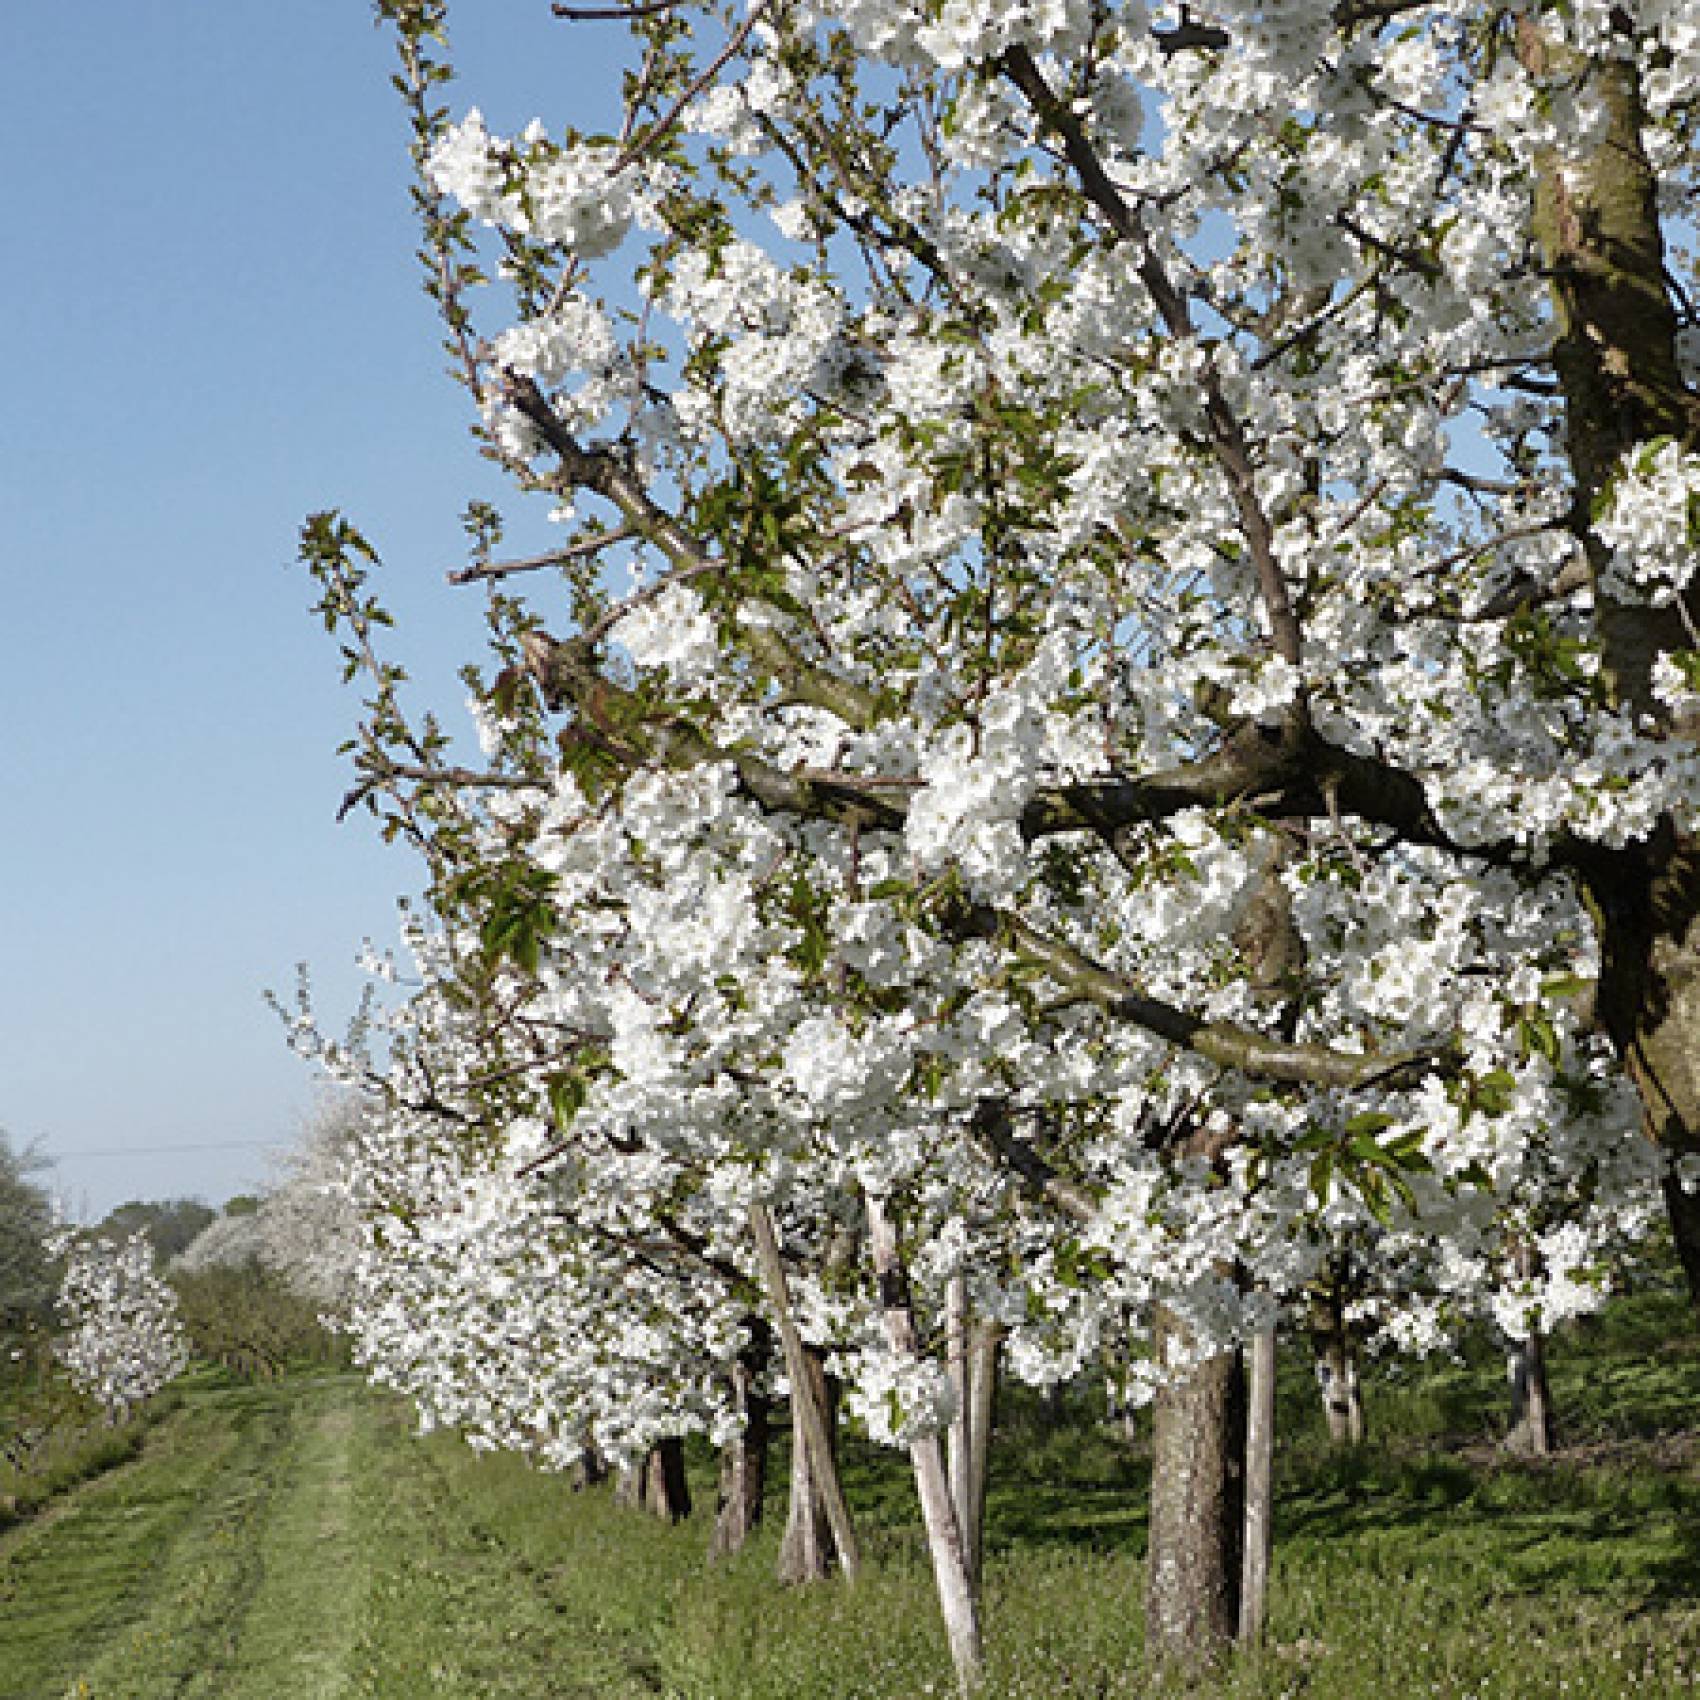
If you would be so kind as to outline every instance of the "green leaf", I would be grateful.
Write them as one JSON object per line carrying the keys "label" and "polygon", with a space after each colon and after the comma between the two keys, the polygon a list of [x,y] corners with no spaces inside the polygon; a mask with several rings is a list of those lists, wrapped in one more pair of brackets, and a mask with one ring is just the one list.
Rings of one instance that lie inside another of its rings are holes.
{"label": "green leaf", "polygon": [[1373,1111],[1358,1113],[1347,1120],[1344,1131],[1350,1136],[1379,1134],[1394,1125],[1396,1118],[1384,1112]]}

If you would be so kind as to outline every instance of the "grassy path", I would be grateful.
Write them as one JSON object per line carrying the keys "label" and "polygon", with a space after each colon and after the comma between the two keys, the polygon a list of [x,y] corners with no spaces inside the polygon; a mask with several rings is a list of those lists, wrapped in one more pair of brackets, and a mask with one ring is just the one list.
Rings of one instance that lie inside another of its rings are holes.
{"label": "grassy path", "polygon": [[512,1695],[537,1700],[654,1695],[645,1676],[573,1649],[574,1625],[529,1575],[527,1562],[482,1528],[392,1410],[347,1377],[195,1394],[155,1432],[139,1459],[83,1486],[47,1515],[0,1538],[0,1700],[481,1700]]}
{"label": "grassy path", "polygon": [[[674,1530],[504,1456],[480,1456],[447,1435],[418,1440],[405,1413],[352,1378],[326,1376],[255,1389],[194,1389],[148,1433],[140,1456],[69,1493],[45,1514],[0,1536],[0,1700],[913,1700],[952,1692],[903,1462],[850,1446],[848,1484],[871,1562],[859,1584],[779,1592],[772,1581],[787,1470],[775,1459],[769,1524],[737,1560],[708,1565],[706,1517]],[[1272,1621],[1264,1654],[1237,1662],[1184,1700],[1677,1700],[1700,1692],[1700,1452],[1517,1468],[1406,1449],[1307,1452],[1297,1421],[1282,1475]],[[1034,1408],[1007,1422],[992,1484],[988,1568],[989,1700],[1179,1700],[1183,1689],[1153,1680],[1140,1658],[1144,1468],[1098,1424],[1047,1431]],[[1683,1410],[1700,1400],[1700,1351],[1665,1375]]]}

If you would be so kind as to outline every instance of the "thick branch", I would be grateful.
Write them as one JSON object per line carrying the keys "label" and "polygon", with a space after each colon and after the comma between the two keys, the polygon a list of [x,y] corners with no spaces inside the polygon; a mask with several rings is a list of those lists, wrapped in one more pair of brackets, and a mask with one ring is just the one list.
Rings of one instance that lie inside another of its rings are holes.
{"label": "thick branch", "polygon": [[560,642],[542,632],[527,632],[520,640],[528,669],[551,709],[571,708],[580,722],[625,765],[634,767],[650,761],[678,770],[721,760],[732,765],[746,794],[769,811],[838,821],[854,818],[864,825],[900,830],[906,814],[905,798],[874,781],[815,770],[784,770],[748,752],[721,749],[698,729],[680,718],[659,716],[634,693],[608,679],[597,664],[594,645],[581,638]]}
{"label": "thick branch", "polygon": [[[1149,775],[1084,782],[1043,790],[1030,801],[1020,821],[1028,840],[1064,831],[1091,830],[1119,849],[1127,830],[1167,818],[1187,808],[1255,805],[1269,814],[1310,817],[1343,812],[1394,832],[1405,842],[1458,851],[1432,810],[1421,782],[1403,770],[1330,744],[1312,729],[1302,711],[1295,710],[1279,725],[1245,724],[1231,731],[1218,749],[1197,761]],[[1491,861],[1512,859],[1513,847],[1472,847],[1470,853]]]}
{"label": "thick branch", "polygon": [[1062,1176],[1029,1142],[1017,1133],[1006,1102],[991,1098],[978,1104],[970,1120],[970,1132],[983,1149],[1017,1176],[1030,1190],[1082,1225],[1095,1221],[1099,1208],[1087,1190]]}
{"label": "thick branch", "polygon": [[1385,1083],[1447,1062],[1448,1051],[1432,1048],[1400,1052],[1367,1054],[1341,1051],[1325,1045],[1291,1041],[1231,1022],[1207,1021],[1145,992],[1136,982],[1103,966],[1071,945],[1039,931],[1021,918],[978,908],[979,929],[1000,931],[1023,958],[1037,965],[1066,990],[1101,1007],[1112,1018],[1128,1022],[1223,1067],[1273,1083],[1349,1089]]}
{"label": "thick branch", "polygon": [[[1678,316],[1670,296],[1656,175],[1643,145],[1644,108],[1634,56],[1592,59],[1553,44],[1532,14],[1517,22],[1517,51],[1531,78],[1587,79],[1606,117],[1604,133],[1580,158],[1549,149],[1538,156],[1533,228],[1548,269],[1558,334],[1552,359],[1565,401],[1567,448],[1577,484],[1577,512],[1587,514],[1630,450],[1666,434],[1692,444],[1700,434],[1700,400],[1685,386],[1677,353]],[[1656,711],[1651,677],[1658,652],[1686,647],[1688,623],[1700,615],[1700,597],[1681,609],[1625,604],[1610,593],[1605,552],[1590,532],[1584,536],[1596,582],[1597,621],[1605,676],[1618,702],[1644,712]]]}

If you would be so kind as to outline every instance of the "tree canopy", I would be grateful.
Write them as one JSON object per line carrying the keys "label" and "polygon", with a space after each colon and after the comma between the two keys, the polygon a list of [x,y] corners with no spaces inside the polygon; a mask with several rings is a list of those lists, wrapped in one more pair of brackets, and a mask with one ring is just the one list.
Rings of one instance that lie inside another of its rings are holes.
{"label": "tree canopy", "polygon": [[[1700,863],[1700,587],[1700,328],[1691,230],[1700,35],[1682,4],[1047,3],[637,5],[619,127],[494,133],[475,108],[448,106],[443,7],[386,0],[413,126],[429,282],[488,453],[561,524],[558,548],[511,559],[496,510],[474,506],[463,582],[489,586],[494,666],[468,674],[484,757],[460,762],[437,724],[409,720],[381,636],[371,545],[340,515],[317,515],[303,537],[325,618],[370,689],[351,796],[426,856],[433,910],[410,937],[425,983],[397,1030],[392,1114],[361,1154],[366,1203],[388,1226],[368,1261],[367,1352],[428,1400],[477,1405],[505,1435],[714,1421],[702,1364],[725,1352],[755,1291],[749,1210],[778,1211],[811,1333],[831,1346],[870,1429],[909,1442],[947,1419],[949,1381],[899,1322],[964,1271],[1022,1375],[1051,1380],[1162,1311],[1172,1355],[1231,1339],[1315,1275],[1343,1235],[1436,1248],[1421,1277],[1463,1304],[1493,1304],[1515,1253],[1514,1330],[1590,1304],[1597,1259],[1643,1227],[1661,1185],[1689,1277],[1700,1287]],[[562,32],[617,26],[569,3]],[[562,1348],[555,1306],[593,1320]]]}

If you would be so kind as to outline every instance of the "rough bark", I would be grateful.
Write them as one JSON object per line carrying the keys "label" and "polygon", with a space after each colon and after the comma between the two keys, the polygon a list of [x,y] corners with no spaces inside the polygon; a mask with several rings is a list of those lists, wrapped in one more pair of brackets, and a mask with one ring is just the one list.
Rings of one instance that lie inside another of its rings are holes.
{"label": "rough bark", "polygon": [[[804,1432],[806,1404],[811,1398],[824,1417],[827,1437],[827,1464],[833,1484],[837,1481],[836,1451],[832,1443],[836,1433],[834,1390],[818,1352],[804,1346],[802,1372],[791,1372],[791,1469],[787,1520],[779,1551],[777,1574],[782,1585],[793,1586],[826,1579],[837,1564],[850,1576],[853,1568],[844,1565],[827,1507],[827,1488],[821,1481],[814,1450]],[[801,1401],[796,1393],[799,1384],[806,1389]]]}
{"label": "rough bark", "polygon": [[[1153,1408],[1153,1456],[1146,1608],[1146,1654],[1153,1663],[1198,1668],[1213,1662],[1231,1643],[1239,1626],[1244,1502],[1245,1385],[1240,1353],[1230,1351],[1205,1360],[1159,1390]],[[1158,1353],[1164,1357],[1182,1341],[1172,1317],[1160,1312],[1155,1330]]]}
{"label": "rough bark", "polygon": [[[1634,55],[1584,60],[1552,46],[1531,15],[1518,23],[1518,52],[1533,75],[1557,78],[1587,76],[1608,117],[1604,131],[1589,150],[1540,160],[1534,230],[1551,283],[1556,331],[1555,368],[1565,404],[1567,449],[1576,481],[1576,514],[1586,517],[1628,449],[1666,435],[1693,447],[1700,438],[1700,400],[1684,387],[1676,351],[1677,325],[1657,205],[1657,181],[1642,142],[1643,106]],[[1649,1134],[1676,1157],[1700,1152],[1700,844],[1666,824],[1647,843],[1600,855],[1581,871],[1600,934],[1602,964],[1596,1002],[1599,1021],[1625,1061],[1639,1093]],[[1598,581],[1605,555],[1590,531],[1584,535],[1595,588],[1605,681],[1616,705],[1652,716],[1675,739],[1693,738],[1693,726],[1672,726],[1652,698],[1651,669],[1658,652],[1696,647],[1688,633],[1700,619],[1700,591],[1691,585],[1684,608],[1657,609],[1617,602]],[[1672,1182],[1665,1188],[1674,1239],[1691,1291],[1700,1303],[1700,1199]]]}
{"label": "rough bark", "polygon": [[[763,1203],[751,1207],[750,1224],[783,1352],[790,1389],[794,1439],[793,1456],[792,1521],[811,1521],[817,1501],[831,1533],[832,1553],[847,1578],[853,1581],[860,1568],[860,1550],[838,1473],[834,1435],[825,1390],[825,1378],[801,1338],[791,1312],[788,1283],[771,1211]],[[781,1579],[808,1579],[817,1574],[811,1561],[797,1578],[787,1578],[785,1549],[781,1550]]]}
{"label": "rough bark", "polygon": [[1241,1595],[1239,1605],[1238,1639],[1242,1645],[1253,1646],[1262,1640],[1265,1625],[1273,1540],[1273,1463],[1275,1434],[1276,1334],[1273,1323],[1253,1336],[1247,1355],[1247,1405]]}
{"label": "rough bark", "polygon": [[722,1449],[716,1520],[709,1555],[716,1559],[740,1552],[762,1519],[771,1428],[771,1401],[761,1385],[771,1353],[771,1331],[759,1317],[747,1321],[747,1341],[731,1371],[735,1402],[742,1419],[739,1431]]}

